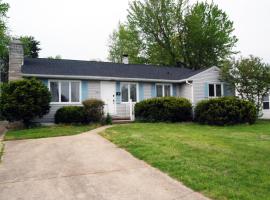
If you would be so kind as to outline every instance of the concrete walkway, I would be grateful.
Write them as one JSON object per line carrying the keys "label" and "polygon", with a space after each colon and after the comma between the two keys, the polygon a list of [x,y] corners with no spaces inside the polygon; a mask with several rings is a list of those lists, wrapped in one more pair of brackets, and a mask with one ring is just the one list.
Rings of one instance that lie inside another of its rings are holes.
{"label": "concrete walkway", "polygon": [[74,199],[97,200],[179,200],[183,199],[188,200],[196,200],[207,199],[200,194],[195,192],[143,162],[135,158],[127,152],[119,148],[96,133],[103,131],[107,127],[102,127],[79,135],[61,137],[29,140],[25,140],[5,142],[5,151],[2,162],[0,165],[0,199],[3,200],[69,200]]}

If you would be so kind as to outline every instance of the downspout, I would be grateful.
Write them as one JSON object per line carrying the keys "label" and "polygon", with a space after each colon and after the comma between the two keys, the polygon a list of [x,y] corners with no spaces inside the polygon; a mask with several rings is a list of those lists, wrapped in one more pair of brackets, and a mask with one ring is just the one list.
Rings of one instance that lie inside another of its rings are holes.
{"label": "downspout", "polygon": [[191,87],[191,100],[192,106],[194,103],[194,95],[193,88],[193,84],[188,81],[190,80],[186,80],[186,84],[190,85]]}
{"label": "downspout", "polygon": [[193,84],[188,81],[190,80],[186,80],[186,85],[187,83],[190,87],[191,85],[191,97],[192,111],[192,117],[193,121],[195,118],[195,114],[194,109],[195,108],[194,105],[195,107],[194,102],[194,95]]}

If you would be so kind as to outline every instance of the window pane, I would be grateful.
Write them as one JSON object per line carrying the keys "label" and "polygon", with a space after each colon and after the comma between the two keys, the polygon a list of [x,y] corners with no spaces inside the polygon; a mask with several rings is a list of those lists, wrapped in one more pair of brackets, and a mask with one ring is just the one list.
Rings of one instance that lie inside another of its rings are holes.
{"label": "window pane", "polygon": [[264,102],[263,105],[263,109],[269,109],[269,102]]}
{"label": "window pane", "polygon": [[51,101],[54,102],[59,102],[59,87],[58,82],[50,82],[50,89],[52,97]]}
{"label": "window pane", "polygon": [[61,102],[69,102],[69,82],[61,82]]}
{"label": "window pane", "polygon": [[214,93],[214,84],[209,84],[209,97],[214,97],[215,96]]}
{"label": "window pane", "polygon": [[170,92],[171,94],[171,89],[170,85],[165,85],[164,88],[164,94],[165,92],[164,96],[171,96]]}
{"label": "window pane", "polygon": [[122,102],[128,102],[128,85],[127,84],[123,84],[121,88],[121,90]]}
{"label": "window pane", "polygon": [[71,101],[74,102],[79,102],[80,100],[80,83],[78,82],[71,82]]}
{"label": "window pane", "polygon": [[137,95],[136,84],[130,84],[130,99],[132,99],[132,102],[136,102],[137,100]]}
{"label": "window pane", "polygon": [[162,85],[156,85],[156,93],[157,97],[162,97],[163,96]]}
{"label": "window pane", "polygon": [[221,84],[216,84],[216,95],[217,97],[221,97],[222,96],[221,92],[222,94],[221,89]]}
{"label": "window pane", "polygon": [[269,95],[267,95],[263,97],[263,101],[265,102],[269,102]]}

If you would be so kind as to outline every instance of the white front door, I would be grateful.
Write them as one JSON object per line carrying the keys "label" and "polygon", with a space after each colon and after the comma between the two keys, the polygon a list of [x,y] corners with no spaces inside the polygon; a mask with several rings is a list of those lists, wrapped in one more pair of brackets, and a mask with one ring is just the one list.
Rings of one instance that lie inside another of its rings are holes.
{"label": "white front door", "polygon": [[101,81],[101,98],[104,102],[105,104],[104,108],[105,114],[108,113],[112,115],[116,114],[116,103],[115,105],[116,86],[114,81]]}

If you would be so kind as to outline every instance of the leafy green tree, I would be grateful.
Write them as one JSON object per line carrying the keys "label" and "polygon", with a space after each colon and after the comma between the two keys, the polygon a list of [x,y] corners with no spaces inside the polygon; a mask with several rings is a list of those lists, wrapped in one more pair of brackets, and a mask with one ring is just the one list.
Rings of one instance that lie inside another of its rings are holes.
{"label": "leafy green tree", "polygon": [[247,58],[241,58],[238,60],[234,60],[225,64],[221,71],[221,79],[229,84],[231,88],[236,90],[238,94],[241,98],[246,99],[254,103],[256,106],[259,115],[262,108],[263,101],[263,97],[269,94],[270,88],[270,65],[263,63],[261,59],[257,57],[251,56]]}
{"label": "leafy green tree", "polygon": [[62,59],[62,56],[60,55],[56,55],[55,57],[51,56],[48,57],[48,59]]}
{"label": "leafy green tree", "polygon": [[24,56],[34,58],[38,58],[39,56],[39,51],[42,49],[38,46],[40,46],[40,42],[36,40],[33,36],[22,36],[19,38],[23,45],[24,49]]}
{"label": "leafy green tree", "polygon": [[4,4],[2,0],[0,0],[0,63],[1,77],[1,81],[7,79],[6,72],[7,72],[8,60],[8,47],[7,49],[10,40],[8,34],[6,22],[8,9],[9,9],[9,4],[5,3]]}
{"label": "leafy green tree", "polygon": [[210,67],[214,65],[218,66],[233,53],[232,49],[237,41],[236,37],[233,34],[233,23],[229,19],[225,12],[212,3],[199,3],[189,6],[189,0],[143,0],[145,1],[134,0],[130,4],[127,23],[123,28],[134,27],[129,31],[136,32],[136,39],[133,34],[127,34],[124,39],[119,37],[120,29],[114,33],[110,40],[114,45],[109,47],[109,56],[110,60],[120,62],[116,57],[121,57],[120,51],[111,51],[114,49],[124,49],[120,45],[127,44],[122,41],[137,41],[133,43],[135,49],[139,50],[139,52],[130,52],[129,55],[138,58],[140,54],[140,60],[144,63],[162,65],[177,65],[178,61],[186,63],[188,67],[196,69]]}
{"label": "leafy green tree", "polygon": [[41,81],[34,79],[22,79],[24,80],[12,81],[1,85],[1,90],[0,107],[1,113],[3,117],[10,121],[17,121],[22,120],[25,125],[29,126],[32,120],[38,117],[41,117],[49,112],[50,106],[51,95],[48,89]]}
{"label": "leafy green tree", "polygon": [[233,26],[233,22],[229,20],[227,14],[212,3],[210,5],[206,2],[202,2],[200,3],[196,3],[188,12],[185,17],[184,28],[184,38],[183,42],[184,50],[184,62],[188,64],[189,66],[193,66],[198,69],[206,67],[215,66],[219,66],[231,55],[235,53],[232,49],[237,41],[236,36],[231,35],[234,30]]}
{"label": "leafy green tree", "polygon": [[128,26],[123,24],[119,24],[118,29],[113,32],[110,36],[109,51],[109,55],[108,59],[112,61],[112,62],[121,63],[123,62],[122,57],[123,59],[123,55],[129,55],[129,63],[144,63],[145,61],[141,55],[139,55],[143,53],[143,44],[140,40],[138,31],[135,30],[134,26]]}

